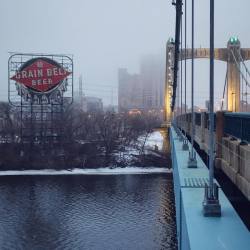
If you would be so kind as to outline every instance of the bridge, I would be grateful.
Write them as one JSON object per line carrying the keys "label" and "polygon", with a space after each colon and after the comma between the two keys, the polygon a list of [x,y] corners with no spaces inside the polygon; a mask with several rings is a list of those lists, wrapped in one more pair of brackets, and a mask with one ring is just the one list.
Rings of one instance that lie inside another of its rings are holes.
{"label": "bridge", "polygon": [[[219,220],[209,221],[204,219],[202,212],[202,203],[204,213],[204,201],[208,192],[209,182],[209,170],[202,160],[202,155],[197,154],[200,152],[208,158],[210,151],[210,120],[208,112],[189,113],[177,107],[172,108],[174,92],[174,62],[175,44],[172,38],[167,41],[166,58],[165,108],[165,120],[164,125],[168,127],[169,131],[174,179],[177,226],[177,234],[179,249],[248,249],[250,241],[250,235],[248,230],[221,188],[220,183],[214,180],[215,188],[213,192],[213,197],[219,201],[221,209],[221,216]],[[214,59],[223,61],[227,63],[226,82],[225,80],[226,106],[222,102],[221,110],[213,114],[214,124],[212,127],[212,135],[214,139],[215,151],[214,165],[216,170],[220,170],[230,179],[232,183],[245,197],[250,203],[250,113],[244,111],[243,105],[244,97],[248,95],[247,91],[250,86],[247,79],[249,72],[244,62],[250,59],[250,49],[240,47],[240,41],[236,38],[230,38],[226,48],[214,49]],[[193,51],[194,58],[210,58],[209,48],[198,48]],[[178,61],[187,60],[192,58],[192,52],[190,48],[186,50],[181,50]],[[190,168],[189,163],[194,144],[196,146],[195,155],[196,164],[194,168]],[[210,231],[212,242],[207,248],[203,245],[203,241],[207,241],[207,231]],[[200,223],[202,227],[193,228],[193,223]],[[241,88],[243,80],[246,85],[244,90]],[[212,212],[209,216],[218,216],[218,214]],[[202,240],[197,242],[197,235]],[[233,227],[233,231],[228,229]],[[220,234],[220,240],[217,239]],[[243,73],[243,68],[246,73]]]}
{"label": "bridge", "polygon": [[[209,170],[204,161],[204,155],[206,163],[209,153],[209,114],[205,112],[198,112],[194,114],[195,119],[194,136],[196,159],[197,164],[195,168],[189,168],[189,162],[192,145],[191,143],[192,131],[192,114],[190,113],[179,115],[172,121],[169,131],[173,172],[177,225],[177,231],[178,245],[179,249],[242,249],[246,250],[249,249],[250,239],[248,215],[244,215],[249,208],[250,200],[250,113],[245,113],[222,111],[214,113],[215,123],[213,129],[213,135],[215,143],[215,159],[214,163],[216,172],[221,170],[231,181],[229,189],[239,190],[248,202],[242,202],[242,197],[235,194],[233,200],[224,193],[225,189],[224,183],[213,181],[216,186],[215,197],[219,200],[221,208],[221,216],[210,218],[204,217],[203,205],[206,198],[206,190],[209,185]],[[239,210],[239,203],[242,206],[248,206]],[[234,207],[238,207],[237,211]]]}
{"label": "bridge", "polygon": [[[224,183],[217,181],[214,177],[214,170],[220,170],[231,180],[230,188],[236,188],[246,199],[245,210],[249,209],[250,203],[250,113],[245,112],[244,105],[248,105],[247,97],[249,93],[250,84],[248,80],[250,74],[245,62],[250,59],[250,48],[241,48],[241,43],[237,37],[231,37],[224,48],[214,48],[214,0],[210,0],[210,48],[194,48],[194,0],[191,4],[191,50],[186,47],[187,19],[186,21],[187,2],[184,3],[184,12],[182,11],[183,5],[183,0],[177,0],[172,2],[176,9],[176,22],[175,39],[171,38],[167,41],[166,54],[165,105],[164,122],[163,127],[168,127],[171,150],[176,210],[178,249],[245,249],[249,249],[250,239],[249,224],[232,204],[225,193]],[[203,59],[209,59],[210,63],[209,105],[208,112],[194,113],[194,62],[196,58]],[[227,67],[220,111],[214,113],[214,60],[224,61]],[[187,112],[186,93],[186,62],[191,58],[191,113]],[[182,108],[183,87],[182,82],[183,78],[182,61],[185,61],[185,109]],[[184,23],[185,30],[184,41],[185,46],[183,50],[182,15],[185,16]],[[180,96],[180,108],[176,104],[176,98],[178,92]]]}
{"label": "bridge", "polygon": [[[244,95],[249,94],[241,89],[242,80],[246,82],[246,86],[250,88],[250,85],[247,80],[248,70],[244,62],[250,59],[250,48],[240,48],[240,41],[235,37],[231,37],[227,44],[227,48],[219,48],[214,50],[214,55],[215,59],[223,61],[227,63],[226,82],[225,87],[227,87],[226,108],[214,114],[215,119],[214,130],[214,135],[216,147],[216,151],[215,166],[223,170],[225,173],[250,201],[250,144],[250,113],[243,113],[242,103],[244,100]],[[165,94],[165,124],[170,125],[172,120],[175,120],[179,129],[183,132],[185,136],[192,137],[192,114],[181,112],[177,109],[172,111],[171,105],[172,101],[172,96],[174,91],[173,84],[174,67],[173,66],[174,61],[175,45],[174,41],[171,37],[167,42],[166,57],[166,71]],[[209,153],[209,116],[207,112],[194,113],[194,140],[200,148],[208,155]],[[210,58],[209,52],[209,48],[199,48],[194,50],[194,58]],[[192,49],[180,50],[179,61],[192,58]],[[247,76],[242,73],[242,68],[245,68]]]}
{"label": "bridge", "polygon": [[[221,217],[205,217],[203,214],[203,205],[205,197],[205,190],[209,183],[209,173],[207,168],[198,153],[196,157],[197,161],[197,168],[188,168],[189,151],[183,149],[183,142],[182,137],[183,135],[177,127],[173,126],[169,129],[170,135],[171,150],[172,160],[175,198],[176,220],[177,228],[178,250],[188,249],[197,250],[223,250],[221,249],[234,250],[240,249],[243,250],[248,250],[250,242],[250,235],[249,231],[232,205],[228,198],[222,190],[220,183],[215,181],[215,185],[219,187],[215,194],[219,199],[221,207]],[[188,143],[190,149],[192,144]]]}
{"label": "bridge", "polygon": [[[215,167],[222,170],[241,191],[250,202],[250,128],[250,113],[218,112],[214,114],[216,122],[214,128],[214,135],[216,147]],[[194,139],[199,148],[204,151],[208,156],[209,152],[209,118],[208,113],[204,112],[199,113],[195,113],[195,134]],[[181,115],[176,118],[178,128],[187,136],[191,137],[191,113]]]}

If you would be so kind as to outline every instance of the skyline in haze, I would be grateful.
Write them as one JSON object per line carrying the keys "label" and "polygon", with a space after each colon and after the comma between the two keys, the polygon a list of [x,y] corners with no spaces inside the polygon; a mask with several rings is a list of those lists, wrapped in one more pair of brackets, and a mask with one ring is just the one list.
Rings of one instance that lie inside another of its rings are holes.
{"label": "skyline in haze", "polygon": [[[26,0],[21,1],[15,0],[2,0],[0,4],[0,28],[1,32],[0,49],[0,100],[7,100],[8,78],[8,67],[7,63],[10,51],[44,53],[51,53],[74,54],[74,87],[78,90],[78,78],[82,73],[83,79],[83,89],[87,94],[103,98],[105,104],[111,103],[111,97],[113,88],[113,99],[117,99],[116,95],[118,80],[117,72],[118,68],[127,68],[130,73],[139,73],[140,58],[148,54],[161,54],[164,59],[166,43],[169,37],[174,37],[175,25],[175,9],[171,4],[171,0],[108,0],[104,1],[90,0],[75,0],[71,1],[61,0],[46,0],[42,1]],[[222,0],[215,3],[215,47],[225,47],[230,35],[237,35],[241,41],[242,47],[250,47],[250,37],[247,31],[247,25],[241,21],[247,19],[250,2],[245,0],[239,2]],[[209,47],[209,1],[201,0],[196,2],[195,47]],[[195,104],[204,106],[204,100],[208,99],[209,62],[205,60],[195,60],[195,89],[196,95]],[[215,97],[217,101],[221,98],[225,78],[226,66],[221,62],[215,62],[215,82],[218,89]],[[190,48],[190,35],[188,35],[188,44]],[[190,81],[190,76],[188,72],[188,85]],[[188,12],[190,21],[190,7]],[[188,89],[188,97],[190,92]]]}

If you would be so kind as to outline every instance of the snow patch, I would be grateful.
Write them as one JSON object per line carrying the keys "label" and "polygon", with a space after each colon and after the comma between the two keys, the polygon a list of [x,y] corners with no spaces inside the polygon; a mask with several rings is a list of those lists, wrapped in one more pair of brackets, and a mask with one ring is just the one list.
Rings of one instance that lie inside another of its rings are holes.
{"label": "snow patch", "polygon": [[149,147],[150,147],[154,148],[156,144],[156,146],[157,146],[159,150],[162,150],[163,146],[163,141],[164,139],[162,135],[159,131],[154,131],[156,132],[151,133],[146,142],[146,146]]}

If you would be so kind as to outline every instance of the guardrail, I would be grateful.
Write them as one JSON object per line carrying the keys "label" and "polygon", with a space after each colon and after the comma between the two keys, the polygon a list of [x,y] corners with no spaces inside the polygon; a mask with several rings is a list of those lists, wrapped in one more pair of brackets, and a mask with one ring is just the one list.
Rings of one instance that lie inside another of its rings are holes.
{"label": "guardrail", "polygon": [[[195,125],[200,126],[202,125],[202,116],[204,116],[204,126],[207,130],[209,127],[209,114],[205,112],[195,112]],[[184,114],[177,116],[176,121],[177,119],[177,123],[181,121],[185,121],[189,123],[193,122],[192,121],[192,118],[191,113],[186,113],[188,114]],[[216,121],[214,124],[214,132],[216,129]],[[215,112],[214,116],[215,122],[216,120],[216,114]]]}
{"label": "guardrail", "polygon": [[[250,143],[250,113],[232,113],[226,112],[222,115],[224,116],[224,120],[223,124],[224,124],[223,130],[225,136],[226,135],[234,137],[246,142]],[[205,112],[197,113],[199,112],[195,113],[195,125],[198,126],[202,127],[202,125],[205,129],[209,129],[209,114]],[[186,113],[188,114],[184,114],[177,117],[177,124],[180,124],[182,120],[183,121],[189,123],[187,124],[191,124],[191,113]],[[217,121],[216,117],[216,113],[214,113],[214,121],[215,119],[214,128],[214,133],[216,130],[216,125],[217,127],[216,121]]]}
{"label": "guardrail", "polygon": [[[216,153],[215,166],[223,171],[240,190],[250,202],[250,125],[250,113],[232,113],[220,111],[215,114],[216,115],[214,131],[214,137],[216,145]],[[209,151],[209,117],[206,112],[195,113],[195,129],[194,140],[199,145],[200,149],[205,151],[208,155]],[[188,135],[191,136],[192,129],[191,128],[191,113],[177,117],[177,126]],[[238,139],[236,141],[232,138]]]}
{"label": "guardrail", "polygon": [[248,141],[246,142],[250,143],[250,113],[225,113],[224,116],[224,132],[225,134],[233,136],[242,140],[243,141]]}

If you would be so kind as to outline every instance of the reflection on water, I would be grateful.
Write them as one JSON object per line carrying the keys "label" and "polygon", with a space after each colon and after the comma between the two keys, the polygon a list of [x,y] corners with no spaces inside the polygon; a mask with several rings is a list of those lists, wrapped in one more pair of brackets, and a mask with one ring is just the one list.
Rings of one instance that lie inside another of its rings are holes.
{"label": "reflection on water", "polygon": [[0,249],[73,249],[98,249],[102,250],[143,249],[175,249],[175,227],[172,180],[165,175],[118,175],[114,176],[36,176],[0,177]]}

